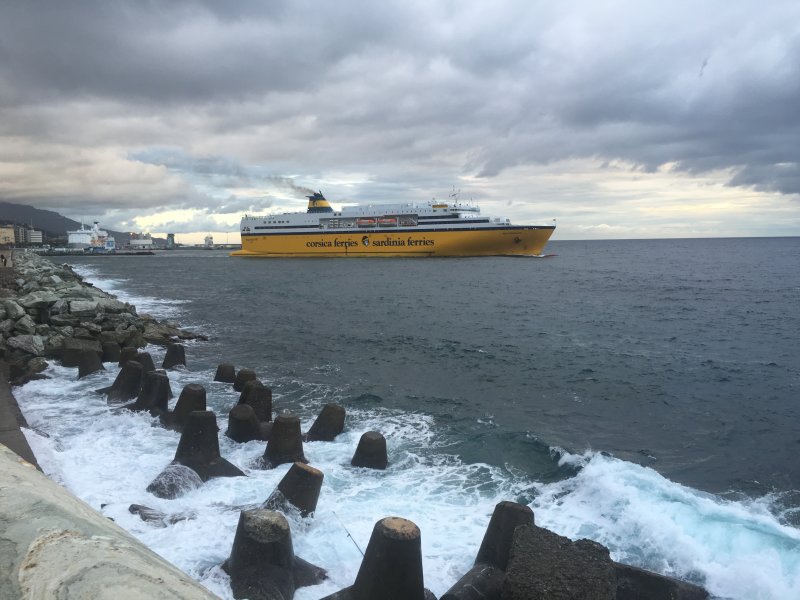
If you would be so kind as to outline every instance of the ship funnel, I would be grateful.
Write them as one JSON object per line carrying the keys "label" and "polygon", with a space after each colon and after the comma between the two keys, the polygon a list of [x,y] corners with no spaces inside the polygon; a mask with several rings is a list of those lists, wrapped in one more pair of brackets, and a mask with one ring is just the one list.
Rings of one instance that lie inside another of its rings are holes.
{"label": "ship funnel", "polygon": [[332,213],[333,209],[320,191],[307,197],[309,201],[308,206],[307,213]]}

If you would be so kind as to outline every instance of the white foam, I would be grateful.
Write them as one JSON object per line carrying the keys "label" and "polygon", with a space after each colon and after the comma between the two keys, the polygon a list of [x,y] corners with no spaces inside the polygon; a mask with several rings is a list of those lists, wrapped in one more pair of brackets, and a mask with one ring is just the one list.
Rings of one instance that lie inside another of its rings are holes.
{"label": "white foam", "polygon": [[596,453],[565,455],[562,462],[585,465],[576,476],[564,481],[538,486],[538,494],[531,506],[534,510],[537,524],[573,539],[590,538],[607,546],[616,560],[703,584],[715,596],[726,598],[757,599],[800,598],[800,531],[779,522],[765,502],[732,502],[673,483],[652,470]]}
{"label": "white foam", "polygon": [[[330,579],[319,586],[297,590],[297,600],[317,599],[353,583],[362,558],[354,542],[364,551],[376,520],[393,515],[411,519],[421,528],[425,585],[440,596],[471,566],[496,502],[535,495],[532,505],[537,524],[574,539],[587,537],[610,547],[613,559],[704,584],[716,597],[747,599],[780,599],[800,597],[800,530],[782,524],[770,511],[769,498],[751,502],[729,502],[671,482],[652,470],[592,452],[578,455],[554,448],[554,456],[580,470],[573,478],[544,485],[486,464],[467,464],[448,454],[435,422],[429,415],[393,411],[379,406],[348,410],[347,430],[333,442],[306,443],[306,458],[325,475],[317,513],[313,520],[290,516],[296,554],[329,571]],[[30,382],[14,391],[32,429],[26,434],[45,472],[90,504],[105,513],[157,552],[224,598],[232,598],[227,577],[218,566],[228,557],[240,509],[265,501],[290,466],[283,465],[269,472],[250,468],[266,447],[262,441],[237,444],[220,434],[221,455],[246,471],[249,477],[215,479],[175,501],[156,498],[145,491],[147,484],[172,460],[180,435],[163,429],[149,415],[120,412],[93,391],[111,384],[118,369],[109,363],[106,370],[77,381],[75,370],[54,365],[45,372],[51,379]],[[217,413],[221,434],[226,428],[226,414],[239,398],[229,385],[211,382],[214,373],[180,369],[168,372],[176,397],[186,383],[199,382],[207,386],[209,407]],[[276,399],[289,392],[300,401],[303,430],[307,430],[323,401],[338,400],[336,388],[289,380],[274,382]],[[357,470],[348,465],[361,434],[369,430],[380,430],[387,438],[391,464],[386,471]],[[169,513],[194,511],[197,517],[162,529],[142,521],[126,509],[135,502]],[[157,364],[163,356],[163,348],[147,347]]]}

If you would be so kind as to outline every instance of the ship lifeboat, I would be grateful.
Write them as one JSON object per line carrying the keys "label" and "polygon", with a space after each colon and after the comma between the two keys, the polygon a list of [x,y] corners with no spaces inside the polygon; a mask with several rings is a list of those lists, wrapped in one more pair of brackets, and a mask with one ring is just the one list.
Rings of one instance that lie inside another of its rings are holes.
{"label": "ship lifeboat", "polygon": [[356,225],[359,227],[374,227],[376,224],[376,218],[360,218],[356,220]]}
{"label": "ship lifeboat", "polygon": [[383,217],[378,219],[378,223],[380,227],[393,227],[397,226],[397,217]]}

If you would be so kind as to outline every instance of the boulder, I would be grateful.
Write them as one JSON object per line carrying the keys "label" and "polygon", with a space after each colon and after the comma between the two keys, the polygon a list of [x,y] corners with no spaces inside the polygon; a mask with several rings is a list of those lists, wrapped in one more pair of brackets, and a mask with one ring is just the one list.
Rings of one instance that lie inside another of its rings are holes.
{"label": "boulder", "polygon": [[14,332],[20,335],[29,335],[34,334],[36,329],[36,325],[35,321],[31,317],[31,316],[27,314],[17,320],[14,326]]}
{"label": "boulder", "polygon": [[27,313],[25,311],[16,301],[9,299],[4,300],[4,305],[7,317],[16,321],[18,319],[22,317]]}
{"label": "boulder", "polygon": [[169,465],[147,486],[146,491],[160,498],[167,499],[173,499],[182,496],[195,489],[202,486],[203,481],[197,473],[187,466],[173,463]]}
{"label": "boulder", "polygon": [[7,346],[35,356],[43,356],[45,351],[44,341],[42,337],[37,335],[18,335],[9,338],[5,341]]}
{"label": "boulder", "polygon": [[17,299],[17,303],[22,307],[26,309],[33,309],[46,308],[56,303],[60,298],[52,292],[45,290],[40,290],[29,293]]}

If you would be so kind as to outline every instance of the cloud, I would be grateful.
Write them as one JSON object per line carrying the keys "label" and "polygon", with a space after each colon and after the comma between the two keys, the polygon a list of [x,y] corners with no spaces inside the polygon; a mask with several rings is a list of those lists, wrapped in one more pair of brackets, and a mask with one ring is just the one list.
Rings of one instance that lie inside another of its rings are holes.
{"label": "cloud", "polygon": [[559,197],[565,208],[594,189],[593,204],[608,217],[626,200],[603,184],[604,164],[622,164],[655,185],[684,174],[702,180],[712,173],[718,183],[747,194],[754,189],[765,206],[783,195],[796,205],[800,187],[800,51],[800,5],[794,2],[677,2],[656,6],[623,0],[603,3],[580,1],[564,5],[507,0],[491,4],[387,1],[378,6],[362,0],[328,5],[309,1],[221,3],[185,0],[150,5],[81,1],[66,3],[5,2],[0,9],[0,197],[70,214],[140,210],[140,214],[193,209],[202,214],[236,209],[302,208],[305,195],[318,188],[339,202],[423,199],[446,193],[453,184],[494,204],[501,190],[516,199],[508,207],[515,215],[529,214],[528,191],[541,184],[549,169],[590,162],[593,167],[572,173],[585,187]]}

